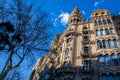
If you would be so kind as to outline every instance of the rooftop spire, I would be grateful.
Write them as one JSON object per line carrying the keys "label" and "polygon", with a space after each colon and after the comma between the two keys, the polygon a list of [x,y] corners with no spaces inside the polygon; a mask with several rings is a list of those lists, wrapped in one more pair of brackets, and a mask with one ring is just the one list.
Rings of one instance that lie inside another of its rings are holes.
{"label": "rooftop spire", "polygon": [[79,8],[76,6],[74,10],[73,9],[72,14],[80,14]]}

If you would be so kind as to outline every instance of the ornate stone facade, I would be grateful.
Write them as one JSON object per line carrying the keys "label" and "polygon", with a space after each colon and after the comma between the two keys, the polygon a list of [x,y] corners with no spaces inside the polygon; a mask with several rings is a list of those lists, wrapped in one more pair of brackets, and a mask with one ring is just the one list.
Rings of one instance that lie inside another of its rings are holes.
{"label": "ornate stone facade", "polygon": [[90,20],[83,20],[81,13],[77,7],[72,11],[72,12],[68,20],[69,24],[67,28],[62,35],[58,34],[56,36],[51,45],[51,49],[47,55],[40,58],[37,63],[32,72],[30,76],[30,80],[120,80],[120,32],[119,32],[120,27],[119,26],[120,18],[116,17],[113,17],[108,10],[100,9],[97,10],[92,13],[91,18]]}

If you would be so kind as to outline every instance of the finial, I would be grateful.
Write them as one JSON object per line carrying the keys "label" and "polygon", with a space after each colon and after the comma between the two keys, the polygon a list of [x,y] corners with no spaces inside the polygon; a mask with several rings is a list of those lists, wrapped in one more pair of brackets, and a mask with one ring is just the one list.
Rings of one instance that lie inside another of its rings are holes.
{"label": "finial", "polygon": [[78,7],[76,6],[74,10],[73,9],[72,14],[80,14]]}

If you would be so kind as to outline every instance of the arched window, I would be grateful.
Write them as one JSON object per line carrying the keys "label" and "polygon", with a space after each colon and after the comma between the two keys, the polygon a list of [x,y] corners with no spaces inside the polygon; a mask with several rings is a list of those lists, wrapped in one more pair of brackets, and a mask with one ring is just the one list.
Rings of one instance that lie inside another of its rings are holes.
{"label": "arched window", "polygon": [[118,63],[117,56],[114,54],[111,55],[112,61],[112,62],[114,65],[118,65]]}
{"label": "arched window", "polygon": [[77,23],[80,22],[80,21],[77,17]]}
{"label": "arched window", "polygon": [[110,65],[111,63],[111,56],[107,55],[105,56],[106,58],[105,57],[106,63],[106,65]]}
{"label": "arched window", "polygon": [[101,80],[108,80],[108,78],[106,74],[104,72],[101,76]]}
{"label": "arched window", "polygon": [[103,29],[101,29],[100,31],[101,37],[103,34]]}
{"label": "arched window", "polygon": [[106,41],[104,40],[102,41],[103,45],[103,49],[104,48],[108,47],[106,45]]}
{"label": "arched window", "polygon": [[107,19],[108,24],[112,24],[111,20],[109,19]]}
{"label": "arched window", "polygon": [[98,26],[98,22],[96,21],[94,21],[94,26]]}
{"label": "arched window", "polygon": [[84,53],[87,54],[89,53],[89,47],[84,47]]}
{"label": "arched window", "polygon": [[111,48],[112,46],[110,38],[108,41],[108,45],[107,43],[108,48]]}
{"label": "arched window", "polygon": [[97,41],[97,45],[98,49],[101,49],[102,47],[102,42],[101,41]]}
{"label": "arched window", "polygon": [[110,73],[108,76],[108,80],[115,80],[115,77],[113,73]]}
{"label": "arched window", "polygon": [[115,80],[120,80],[120,73],[116,73]]}
{"label": "arched window", "polygon": [[89,70],[90,68],[90,61],[86,60],[85,59],[83,66],[84,64],[83,69],[85,70]]}
{"label": "arched window", "polygon": [[103,30],[103,35],[106,35],[105,30]]}
{"label": "arched window", "polygon": [[66,42],[68,43],[71,42],[72,39],[70,38],[68,38]]}
{"label": "arched window", "polygon": [[102,21],[101,20],[98,21],[100,26],[101,24],[102,26]]}
{"label": "arched window", "polygon": [[103,24],[106,25],[107,25],[107,24],[106,20],[103,20]]}
{"label": "arched window", "polygon": [[113,41],[115,49],[116,48],[118,48],[118,40],[114,39]]}
{"label": "arched window", "polygon": [[117,56],[119,64],[120,64],[120,53],[118,53],[118,56]]}
{"label": "arched window", "polygon": [[101,66],[104,66],[105,64],[105,56],[101,55],[99,57],[99,62]]}
{"label": "arched window", "polygon": [[66,48],[65,53],[65,55],[68,55],[69,51],[69,48]]}
{"label": "arched window", "polygon": [[114,29],[112,28],[110,28],[110,34],[114,34]]}
{"label": "arched window", "polygon": [[100,36],[101,34],[99,30],[96,30],[96,36]]}
{"label": "arched window", "polygon": [[64,67],[67,67],[69,64],[66,60],[64,63]]}
{"label": "arched window", "polygon": [[88,41],[89,39],[89,37],[88,36],[84,36],[84,41]]}
{"label": "arched window", "polygon": [[106,35],[109,35],[110,34],[108,29],[105,29]]}

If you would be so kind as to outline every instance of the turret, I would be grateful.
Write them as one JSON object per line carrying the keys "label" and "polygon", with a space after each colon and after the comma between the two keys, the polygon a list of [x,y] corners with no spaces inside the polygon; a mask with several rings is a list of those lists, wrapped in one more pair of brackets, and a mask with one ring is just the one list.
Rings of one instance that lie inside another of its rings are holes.
{"label": "turret", "polygon": [[69,24],[73,24],[80,23],[82,21],[82,17],[81,13],[78,8],[77,6],[72,12],[68,20]]}

